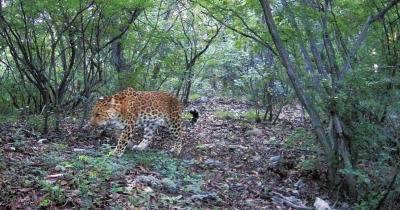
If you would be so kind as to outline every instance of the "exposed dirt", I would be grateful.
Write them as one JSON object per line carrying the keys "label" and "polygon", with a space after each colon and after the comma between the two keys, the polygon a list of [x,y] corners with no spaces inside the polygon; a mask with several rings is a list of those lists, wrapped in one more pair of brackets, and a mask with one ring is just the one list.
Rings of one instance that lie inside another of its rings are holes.
{"label": "exposed dirt", "polygon": [[[79,209],[86,203],[93,203],[89,208],[108,209],[119,207],[130,209],[138,207],[146,209],[214,208],[259,209],[294,209],[282,200],[289,201],[293,204],[311,207],[317,196],[333,203],[338,200],[343,200],[343,195],[327,187],[325,176],[326,172],[321,156],[314,147],[308,147],[306,140],[298,136],[293,137],[294,130],[301,128],[309,129],[309,123],[302,120],[302,112],[299,106],[293,105],[285,107],[276,125],[250,122],[245,119],[243,112],[251,108],[251,104],[223,99],[192,102],[188,109],[194,108],[200,112],[200,118],[194,126],[186,126],[185,137],[186,141],[181,155],[177,158],[163,152],[168,150],[172,144],[168,134],[162,128],[151,146],[151,152],[137,155],[132,151],[120,158],[107,159],[107,153],[115,143],[115,138],[107,132],[101,133],[87,130],[79,131],[75,123],[64,123],[62,132],[53,132],[43,137],[31,127],[21,122],[11,125],[1,125],[0,132],[0,209],[11,208],[34,209],[38,207],[56,209]],[[231,119],[221,119],[215,113],[222,110],[229,111],[235,116]],[[83,193],[82,182],[77,183],[77,178],[89,179],[88,190]],[[177,172],[171,172],[171,166],[163,171],[152,160],[162,165],[173,164]],[[54,189],[39,181],[44,180],[51,185],[56,183],[60,189]],[[302,163],[313,161],[314,167],[302,167]],[[101,175],[110,171],[114,172],[100,179]],[[194,190],[189,188],[199,185],[200,189]],[[106,168],[114,165],[118,170]],[[62,198],[56,194],[61,189]],[[90,179],[94,176],[99,182]],[[342,205],[337,201],[336,206]]]}

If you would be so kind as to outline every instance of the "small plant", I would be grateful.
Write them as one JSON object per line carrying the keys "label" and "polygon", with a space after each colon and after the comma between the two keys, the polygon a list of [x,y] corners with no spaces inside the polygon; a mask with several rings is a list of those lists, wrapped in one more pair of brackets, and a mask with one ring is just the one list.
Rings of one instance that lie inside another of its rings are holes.
{"label": "small plant", "polygon": [[53,184],[45,180],[39,182],[44,191],[46,191],[49,195],[48,199],[50,200],[42,203],[40,204],[42,205],[49,205],[52,203],[58,204],[65,203],[66,199],[65,191],[57,184]]}
{"label": "small plant", "polygon": [[81,155],[77,157],[79,158],[78,159],[84,163],[85,163],[89,162],[90,158],[90,157],[85,155]]}
{"label": "small plant", "polygon": [[51,151],[61,151],[65,150],[68,146],[66,144],[60,143],[52,143],[49,145],[49,149],[51,149]]}
{"label": "small plant", "polygon": [[145,151],[141,152],[139,152],[135,153],[135,155],[134,159],[136,164],[141,165],[145,167],[149,167],[152,166],[152,165],[155,160],[157,156],[157,155],[151,152]]}
{"label": "small plant", "polygon": [[189,98],[190,101],[195,101],[199,99],[200,97],[201,99],[201,95],[196,93],[194,93],[190,95]]}
{"label": "small plant", "polygon": [[260,117],[256,110],[249,110],[243,113],[243,114],[246,121],[252,122],[256,122],[260,121]]}
{"label": "small plant", "polygon": [[303,128],[296,128],[288,137],[285,143],[285,146],[295,146],[311,150],[316,151],[318,150],[318,146],[316,144],[315,136],[309,131]]}
{"label": "small plant", "polygon": [[65,157],[59,154],[61,153],[57,150],[54,150],[48,153],[44,156],[40,158],[42,162],[43,163],[50,167],[54,167],[58,165],[61,162],[65,160]]}
{"label": "small plant", "polygon": [[46,198],[42,200],[39,205],[41,207],[47,207],[51,205],[52,203],[52,201],[50,199]]}
{"label": "small plant", "polygon": [[15,123],[18,119],[18,115],[15,113],[14,112],[10,114],[10,112],[6,113],[1,113],[0,111],[0,123]]}
{"label": "small plant", "polygon": [[63,161],[62,165],[69,170],[74,171],[74,176],[70,179],[72,179],[73,187],[79,190],[82,200],[84,208],[90,208],[94,205],[103,202],[101,197],[97,196],[97,192],[102,191],[110,190],[110,189],[114,192],[122,192],[124,189],[117,183],[112,183],[110,186],[108,181],[113,177],[125,172],[125,169],[128,169],[134,165],[134,164],[126,162],[123,158],[116,158],[111,156],[105,155],[95,157],[87,155],[78,155],[74,157],[76,158],[71,158],[70,161]]}
{"label": "small plant", "polygon": [[192,115],[190,113],[186,112],[182,113],[182,116],[181,116],[183,120],[190,121],[192,119]]}
{"label": "small plant", "polygon": [[300,162],[297,164],[297,168],[298,168],[304,171],[315,171],[319,169],[320,167],[320,165],[318,159],[315,159],[311,158],[309,159],[305,159]]}
{"label": "small plant", "polygon": [[[26,118],[27,120],[28,125],[29,125],[34,128],[38,131],[42,131],[44,127],[45,121],[44,117],[42,116],[44,115],[28,115],[30,116]],[[51,124],[49,121],[49,125],[51,125]],[[50,121],[50,117],[49,120]]]}
{"label": "small plant", "polygon": [[381,192],[370,192],[366,194],[365,193],[364,197],[360,202],[356,203],[354,209],[358,210],[362,210],[375,209],[383,195],[383,193]]}

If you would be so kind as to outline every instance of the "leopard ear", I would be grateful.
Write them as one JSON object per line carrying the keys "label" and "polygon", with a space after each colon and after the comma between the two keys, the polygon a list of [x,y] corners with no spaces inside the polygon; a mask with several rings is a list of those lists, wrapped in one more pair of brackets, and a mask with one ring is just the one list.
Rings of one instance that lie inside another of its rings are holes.
{"label": "leopard ear", "polygon": [[98,100],[104,100],[104,97],[102,96],[98,98],[100,99]]}

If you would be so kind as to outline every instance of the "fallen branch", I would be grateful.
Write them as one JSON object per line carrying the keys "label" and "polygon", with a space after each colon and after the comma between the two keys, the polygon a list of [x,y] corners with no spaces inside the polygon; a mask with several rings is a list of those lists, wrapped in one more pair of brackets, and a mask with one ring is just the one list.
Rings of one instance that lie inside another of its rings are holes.
{"label": "fallen branch", "polygon": [[90,153],[91,152],[85,149],[75,148],[72,150],[75,152]]}
{"label": "fallen branch", "polygon": [[231,149],[249,149],[249,147],[238,145],[228,145],[228,148]]}
{"label": "fallen branch", "polygon": [[52,179],[62,177],[65,175],[61,173],[57,174],[55,174],[49,175],[44,178],[48,179]]}
{"label": "fallen branch", "polygon": [[293,199],[289,197],[284,196],[281,194],[277,192],[273,192],[271,193],[275,196],[271,199],[274,200],[276,202],[287,205],[295,209],[304,210],[313,210],[313,208],[305,206],[300,203],[301,204],[296,204],[295,202],[301,201],[297,199],[299,201],[293,201]]}

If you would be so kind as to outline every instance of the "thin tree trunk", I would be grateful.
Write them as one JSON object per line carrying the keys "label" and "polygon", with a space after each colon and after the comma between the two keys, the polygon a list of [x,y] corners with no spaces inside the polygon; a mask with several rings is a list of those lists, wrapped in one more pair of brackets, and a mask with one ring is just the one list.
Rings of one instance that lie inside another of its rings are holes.
{"label": "thin tree trunk", "polygon": [[297,71],[289,59],[289,55],[280,37],[273,19],[270,5],[269,0],[259,0],[261,4],[264,14],[269,32],[276,47],[280,58],[285,68],[290,81],[300,102],[305,108],[309,114],[312,123],[318,140],[323,148],[326,159],[328,163],[328,179],[333,185],[336,181],[336,166],[334,163],[336,158],[332,150],[331,150],[329,141],[327,137],[319,115],[315,107],[311,102],[308,95],[306,94],[305,89],[301,83]]}

